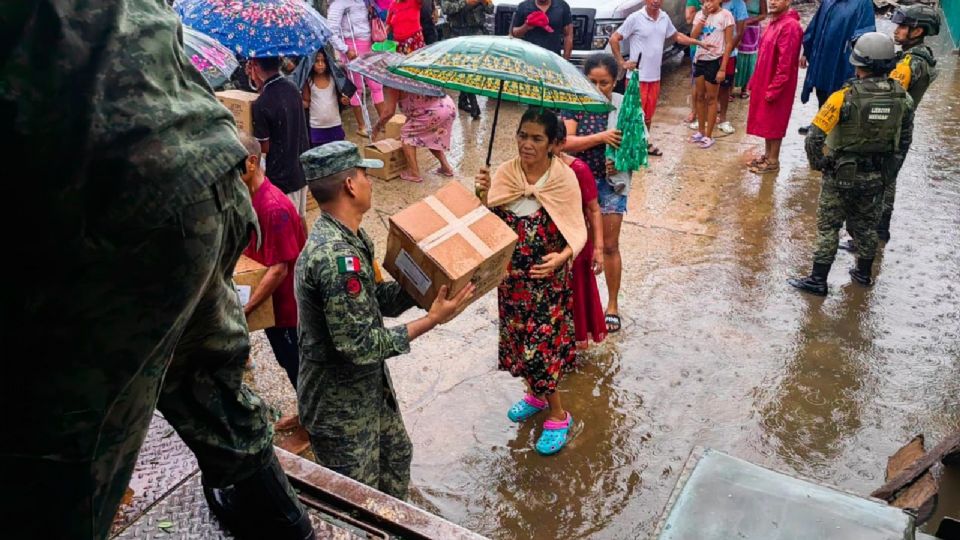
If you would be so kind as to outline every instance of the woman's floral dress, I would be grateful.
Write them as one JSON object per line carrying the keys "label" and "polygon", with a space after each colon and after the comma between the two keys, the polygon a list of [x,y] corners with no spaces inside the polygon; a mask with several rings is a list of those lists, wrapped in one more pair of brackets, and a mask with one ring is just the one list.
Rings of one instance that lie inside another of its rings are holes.
{"label": "woman's floral dress", "polygon": [[565,264],[546,279],[536,279],[529,276],[530,268],[542,262],[543,255],[564,250],[566,242],[545,209],[541,208],[530,216],[520,217],[499,206],[492,210],[518,234],[518,241],[505,277],[498,289],[500,331],[499,338],[499,369],[524,377],[536,395],[547,395],[555,391],[565,366],[572,366],[575,360],[572,273],[569,263]]}

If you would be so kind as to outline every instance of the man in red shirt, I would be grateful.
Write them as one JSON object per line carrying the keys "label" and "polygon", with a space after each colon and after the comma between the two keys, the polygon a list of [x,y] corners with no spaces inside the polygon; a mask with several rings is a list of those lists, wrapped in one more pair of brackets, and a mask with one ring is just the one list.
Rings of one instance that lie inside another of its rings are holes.
{"label": "man in red shirt", "polygon": [[[253,234],[243,254],[268,268],[265,277],[251,293],[249,301],[244,307],[245,314],[249,315],[267,299],[272,296],[275,319],[275,327],[264,329],[278,363],[283,367],[296,392],[299,364],[299,353],[297,331],[297,308],[294,292],[294,268],[298,257],[306,241],[305,230],[298,212],[288,197],[266,177],[260,166],[261,150],[258,141],[245,133],[240,135],[248,155],[245,161],[245,170],[241,176],[250,193],[252,204],[259,222],[260,238]],[[293,429],[300,426],[296,415],[282,419],[276,426],[279,430]]]}

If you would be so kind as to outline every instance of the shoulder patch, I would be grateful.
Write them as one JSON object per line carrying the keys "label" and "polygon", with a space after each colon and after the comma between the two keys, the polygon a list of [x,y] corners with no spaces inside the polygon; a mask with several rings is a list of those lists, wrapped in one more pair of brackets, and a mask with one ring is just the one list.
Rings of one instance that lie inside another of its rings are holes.
{"label": "shoulder patch", "polygon": [[899,82],[904,89],[908,91],[912,76],[912,69],[910,65],[911,59],[911,54],[906,54],[903,59],[899,62],[890,74],[891,78]]}
{"label": "shoulder patch", "polygon": [[846,93],[848,89],[844,87],[831,95],[827,100],[814,118],[812,124],[819,128],[825,133],[829,133],[835,128],[839,121],[840,113]]}
{"label": "shoulder patch", "polygon": [[344,277],[343,284],[344,291],[350,298],[355,298],[359,296],[363,288],[361,279],[355,274],[351,274]]}
{"label": "shoulder patch", "polygon": [[360,272],[361,268],[360,258],[355,256],[339,256],[337,259],[337,265],[338,273],[342,274],[349,273],[356,273]]}

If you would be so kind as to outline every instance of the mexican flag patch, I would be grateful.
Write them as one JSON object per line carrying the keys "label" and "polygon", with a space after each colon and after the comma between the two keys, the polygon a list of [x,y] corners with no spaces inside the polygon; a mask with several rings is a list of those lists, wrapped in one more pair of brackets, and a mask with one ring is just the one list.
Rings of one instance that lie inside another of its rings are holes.
{"label": "mexican flag patch", "polygon": [[361,267],[359,258],[354,256],[344,256],[342,257],[338,257],[337,261],[338,271],[340,273],[360,272]]}

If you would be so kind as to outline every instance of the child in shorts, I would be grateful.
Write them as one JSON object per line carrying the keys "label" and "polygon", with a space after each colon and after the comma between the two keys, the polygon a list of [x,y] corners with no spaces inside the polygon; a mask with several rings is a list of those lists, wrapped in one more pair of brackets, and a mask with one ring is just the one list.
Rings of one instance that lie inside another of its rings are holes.
{"label": "child in shorts", "polygon": [[711,147],[716,143],[712,136],[716,122],[718,102],[718,92],[721,84],[727,76],[727,69],[734,41],[734,18],[731,12],[720,7],[720,0],[704,0],[702,10],[694,17],[694,27],[690,38],[702,40],[706,46],[698,47],[694,60],[694,73],[696,86],[698,131],[690,138],[690,142],[696,144],[704,149]]}

